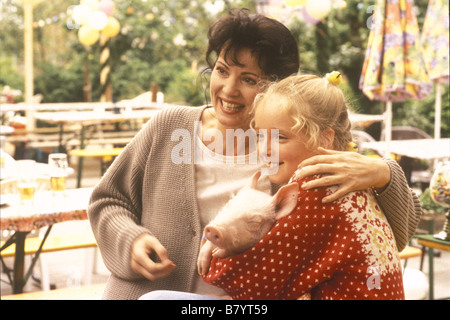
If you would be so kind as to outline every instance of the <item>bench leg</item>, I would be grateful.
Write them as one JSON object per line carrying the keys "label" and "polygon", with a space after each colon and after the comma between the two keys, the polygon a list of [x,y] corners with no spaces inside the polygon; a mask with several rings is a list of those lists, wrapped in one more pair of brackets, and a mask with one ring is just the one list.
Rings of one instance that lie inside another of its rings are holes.
{"label": "bench leg", "polygon": [[96,253],[96,249],[95,247],[93,248],[89,248],[85,249],[84,270],[84,275],[83,284],[86,285],[90,285],[92,282],[92,276],[95,270]]}
{"label": "bench leg", "polygon": [[40,280],[41,282],[41,289],[44,291],[49,291],[50,289],[50,280],[48,266],[46,259],[45,254],[41,254],[39,257],[39,261],[41,278]]}
{"label": "bench leg", "polygon": [[80,157],[78,160],[78,164],[77,181],[77,188],[81,188],[81,181],[82,177],[83,163],[84,160],[83,157]]}
{"label": "bench leg", "polygon": [[[79,157],[78,163],[77,182],[77,188],[81,188],[81,184],[83,165],[83,161],[84,163],[83,157]],[[85,135],[85,126],[82,126],[81,130],[80,143],[80,148],[83,149],[85,148],[85,141],[84,143]]]}
{"label": "bench leg", "polygon": [[24,280],[24,271],[25,249],[25,240],[28,232],[15,232],[15,246],[16,244],[15,253],[14,266],[13,277],[13,293],[15,294],[23,292]]}

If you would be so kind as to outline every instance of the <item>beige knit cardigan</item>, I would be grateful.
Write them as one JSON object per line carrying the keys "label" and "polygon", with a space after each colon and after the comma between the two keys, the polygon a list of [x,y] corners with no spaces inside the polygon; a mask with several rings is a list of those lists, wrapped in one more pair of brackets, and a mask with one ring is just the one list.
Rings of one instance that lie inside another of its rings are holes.
{"label": "beige knit cardigan", "polygon": [[[148,122],[145,126],[127,146],[95,187],[89,205],[88,216],[104,262],[111,273],[103,298],[108,299],[136,299],[147,292],[158,289],[185,291],[190,292],[193,288],[197,271],[196,262],[202,235],[196,197],[194,164],[190,163],[175,164],[170,158],[175,146],[180,147],[180,136],[171,137],[175,129],[182,129],[194,139],[194,122],[200,120],[204,107],[166,107]],[[421,209],[417,198],[408,187],[402,169],[393,161],[388,161],[391,171],[391,182],[385,191],[378,197],[378,201],[387,216],[394,232],[399,250],[403,248],[413,234],[421,215]],[[169,257],[177,266],[173,273],[168,277],[152,282],[137,274],[130,267],[131,246],[134,240],[143,233],[153,234],[168,251]],[[193,156],[193,140],[183,139]]]}

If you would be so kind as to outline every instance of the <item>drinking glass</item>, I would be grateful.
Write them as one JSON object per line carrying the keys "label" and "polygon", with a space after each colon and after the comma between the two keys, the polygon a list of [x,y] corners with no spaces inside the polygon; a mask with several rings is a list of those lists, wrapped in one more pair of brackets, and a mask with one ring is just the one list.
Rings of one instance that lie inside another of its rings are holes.
{"label": "drinking glass", "polygon": [[34,199],[34,195],[36,187],[36,178],[35,174],[36,170],[36,162],[33,160],[17,160],[16,163],[18,175],[18,180],[17,180],[20,196],[21,201],[26,202],[32,202]]}
{"label": "drinking glass", "polygon": [[444,207],[448,208],[446,215],[446,219],[443,230],[438,234],[433,237],[443,240],[450,241],[450,161],[440,162],[434,173],[430,183],[430,190],[432,199],[438,204]]}
{"label": "drinking glass", "polygon": [[49,155],[48,162],[50,169],[51,188],[54,195],[65,195],[66,185],[67,170],[68,166],[67,155],[63,153],[54,153]]}
{"label": "drinking glass", "polygon": [[0,167],[2,167],[6,164],[5,163],[4,151],[6,143],[6,138],[4,136],[0,136]]}

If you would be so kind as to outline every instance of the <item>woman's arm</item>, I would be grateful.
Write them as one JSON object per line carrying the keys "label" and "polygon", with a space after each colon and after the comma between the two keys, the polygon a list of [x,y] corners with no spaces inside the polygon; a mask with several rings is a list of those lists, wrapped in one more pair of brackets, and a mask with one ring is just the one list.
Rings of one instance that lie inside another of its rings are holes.
{"label": "woman's arm", "polygon": [[143,227],[139,226],[140,218],[141,205],[136,197],[138,191],[133,188],[138,187],[139,181],[133,181],[143,175],[136,172],[140,171],[133,156],[136,154],[132,145],[129,145],[114,162],[93,190],[88,210],[88,214],[92,229],[96,239],[105,264],[112,273],[122,278],[136,278],[137,276],[132,270],[130,266],[130,258],[131,254],[130,250],[132,242],[141,234],[147,232]]}
{"label": "woman's arm", "polygon": [[403,170],[395,160],[384,160],[389,166],[391,174],[391,178],[389,183],[383,192],[379,193],[376,197],[378,203],[382,208],[388,220],[390,225],[393,230],[399,252],[404,249],[414,234],[422,215],[422,209],[419,199],[412,189],[409,188]]}
{"label": "woman's arm", "polygon": [[149,230],[141,226],[142,204],[142,185],[147,161],[152,144],[152,126],[150,121],[136,136],[119,155],[93,190],[88,210],[89,219],[105,264],[112,273],[119,277],[127,279],[135,279],[140,277],[133,269],[130,262],[132,255],[131,248],[137,238],[144,234],[150,234]]}
{"label": "woman's arm", "polygon": [[394,160],[378,159],[364,156],[355,152],[345,152],[329,150],[320,148],[321,154],[303,161],[298,168],[302,169],[297,177],[299,179],[318,174],[324,174],[322,178],[312,181],[302,186],[305,189],[310,189],[327,186],[339,185],[335,193],[323,199],[324,202],[331,202],[353,191],[364,190],[372,187],[378,195],[377,200],[387,217],[395,236],[399,252],[403,249],[413,235],[421,217],[422,211],[417,195],[409,188],[402,169]]}

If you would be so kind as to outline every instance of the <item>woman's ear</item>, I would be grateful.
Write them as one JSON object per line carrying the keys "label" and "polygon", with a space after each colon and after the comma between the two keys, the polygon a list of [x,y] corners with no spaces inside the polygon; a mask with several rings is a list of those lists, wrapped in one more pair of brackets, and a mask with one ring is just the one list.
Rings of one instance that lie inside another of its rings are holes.
{"label": "woman's ear", "polygon": [[322,147],[326,149],[332,149],[334,144],[335,131],[333,129],[329,128],[326,128],[321,134],[321,140],[320,147]]}

